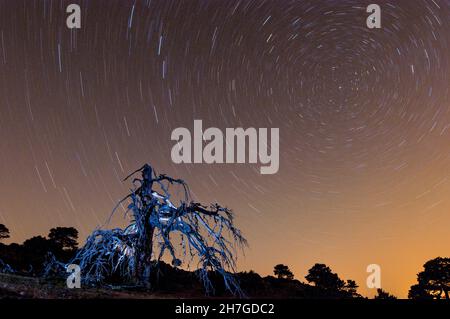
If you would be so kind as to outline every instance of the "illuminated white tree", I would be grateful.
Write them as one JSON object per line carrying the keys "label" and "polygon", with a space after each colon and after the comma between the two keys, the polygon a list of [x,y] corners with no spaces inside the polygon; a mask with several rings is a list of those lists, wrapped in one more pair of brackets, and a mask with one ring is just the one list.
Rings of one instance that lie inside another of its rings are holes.
{"label": "illuminated white tree", "polygon": [[[138,285],[149,285],[152,264],[161,260],[167,251],[170,256],[174,267],[180,266],[186,261],[188,265],[197,261],[197,273],[204,285],[207,293],[213,292],[214,288],[208,275],[209,271],[217,272],[222,276],[226,288],[231,292],[238,295],[242,293],[238,283],[233,275],[236,265],[236,248],[243,248],[246,244],[246,240],[234,225],[232,211],[217,204],[213,204],[208,207],[192,201],[187,184],[182,180],[163,175],[157,175],[150,165],[145,165],[128,176],[125,181],[139,172],[141,176],[132,180],[133,187],[130,194],[119,202],[113,212],[124,202],[129,202],[128,209],[132,217],[132,223],[124,229],[95,230],[75,258],[81,267],[84,281],[102,282],[108,274],[119,271],[123,275],[135,280]],[[185,197],[176,206],[171,200],[169,189],[172,185],[181,186]],[[175,249],[174,244],[180,245],[181,249]]]}

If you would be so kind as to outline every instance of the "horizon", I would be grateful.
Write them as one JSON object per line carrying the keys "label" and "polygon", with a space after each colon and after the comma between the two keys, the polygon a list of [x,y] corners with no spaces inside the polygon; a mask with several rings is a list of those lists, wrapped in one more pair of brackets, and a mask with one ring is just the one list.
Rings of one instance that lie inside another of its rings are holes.
{"label": "horizon", "polygon": [[[294,279],[298,280],[301,282],[306,282],[305,277],[312,266],[317,263],[323,263],[328,266],[344,280],[351,279],[355,280],[359,287],[358,292],[365,297],[371,298],[377,293],[375,288],[370,289],[366,287],[366,279],[370,274],[363,269],[358,273],[352,274],[352,273],[339,271],[332,263],[330,258],[324,258],[329,261],[319,260],[312,260],[310,264],[303,263],[303,267],[298,272],[299,267],[295,264],[287,263],[282,260],[266,267],[254,267],[250,264],[244,263],[244,267],[239,267],[245,257],[239,252],[237,272],[248,271],[252,270],[264,277],[267,276],[273,276],[273,267],[277,264],[282,263],[288,265],[294,274]],[[443,257],[445,256],[428,254],[423,261],[417,260],[417,264],[412,264],[409,269],[409,273],[414,272],[410,279],[405,276],[405,281],[399,290],[397,286],[385,285],[382,281],[382,289],[400,298],[407,298],[409,287],[416,282],[416,274],[423,270],[423,264],[427,261],[437,257]],[[118,227],[125,227],[127,218],[114,217],[115,223],[107,223],[108,218],[111,216],[111,211],[105,215],[105,222],[94,226],[91,231],[86,232],[84,237],[80,231],[78,239],[79,248],[83,246],[87,238],[93,230],[98,228],[107,229]],[[26,240],[35,236],[40,236],[48,238],[48,234],[51,228],[58,227],[74,227],[68,224],[66,225],[53,225],[43,232],[34,234],[19,240],[14,235],[14,230],[9,228],[11,237],[2,240],[1,243],[6,244],[16,243],[21,245]],[[180,268],[190,271],[195,269],[189,268],[182,264]],[[245,249],[247,253],[252,246],[250,241],[249,246]],[[239,214],[235,214],[235,218],[239,219]],[[382,279],[386,275],[382,273]],[[165,257],[164,261],[168,262]],[[122,219],[122,223],[118,222]]]}

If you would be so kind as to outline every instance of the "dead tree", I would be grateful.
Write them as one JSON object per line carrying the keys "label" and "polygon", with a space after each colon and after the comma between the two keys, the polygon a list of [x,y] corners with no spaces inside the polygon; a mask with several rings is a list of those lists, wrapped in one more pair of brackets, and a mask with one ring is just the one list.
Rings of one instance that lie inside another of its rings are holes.
{"label": "dead tree", "polygon": [[[246,244],[246,240],[234,225],[232,211],[215,203],[208,207],[191,200],[187,183],[182,180],[173,178],[163,174],[157,175],[150,165],[146,164],[128,176],[125,181],[139,173],[140,177],[132,179],[133,187],[130,194],[120,201],[113,212],[124,202],[128,202],[128,211],[133,219],[125,229],[97,230],[93,232],[75,258],[82,270],[83,281],[103,282],[109,274],[117,272],[131,279],[137,284],[146,286],[150,285],[150,274],[153,264],[160,262],[167,252],[175,268],[185,263],[190,266],[192,262],[197,263],[197,274],[204,285],[207,293],[213,292],[214,288],[208,274],[209,271],[216,272],[222,276],[226,289],[235,294],[242,294],[239,285],[233,276],[236,264],[237,248],[243,248]],[[181,186],[184,195],[177,205],[173,203],[169,191],[170,186]],[[173,244],[179,244],[181,248],[176,250]]]}

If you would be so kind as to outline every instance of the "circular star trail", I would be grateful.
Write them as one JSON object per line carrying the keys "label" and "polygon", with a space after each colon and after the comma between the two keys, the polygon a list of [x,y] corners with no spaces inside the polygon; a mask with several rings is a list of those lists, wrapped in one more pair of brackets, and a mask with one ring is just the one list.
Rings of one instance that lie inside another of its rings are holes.
{"label": "circular star trail", "polygon": [[[276,263],[288,263],[299,279],[314,262],[324,262],[363,285],[368,263],[383,265],[383,281],[390,292],[403,296],[425,258],[448,254],[449,235],[450,115],[450,0],[378,1],[381,9],[381,28],[368,29],[366,7],[374,1],[301,1],[295,0],[165,1],[16,1],[0,1],[0,221],[12,230],[12,241],[22,241],[56,226],[75,226],[83,237],[105,221],[114,206],[131,187],[121,179],[148,161],[160,172],[187,180],[195,198],[203,202],[219,202],[235,210],[238,225],[249,239],[250,249],[240,263],[240,269],[254,269],[267,275]],[[171,131],[180,126],[193,130],[193,120],[202,120],[204,127],[280,128],[280,170],[275,175],[260,175],[259,164],[174,164],[171,160]],[[81,29],[66,28],[66,6],[77,2],[81,8]],[[120,215],[114,223],[123,223]]]}

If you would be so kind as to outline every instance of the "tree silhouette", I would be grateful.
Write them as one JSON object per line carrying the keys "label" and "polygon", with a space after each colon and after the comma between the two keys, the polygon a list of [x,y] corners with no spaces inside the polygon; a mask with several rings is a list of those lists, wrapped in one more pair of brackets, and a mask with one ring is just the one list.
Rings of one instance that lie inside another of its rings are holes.
{"label": "tree silhouette", "polygon": [[305,276],[306,280],[315,287],[317,297],[332,298],[360,298],[361,296],[357,291],[358,286],[354,280],[349,280],[345,281],[339,278],[337,274],[332,272],[330,268],[324,264],[316,263],[308,272],[308,276]]}
{"label": "tree silhouette", "polygon": [[40,236],[35,236],[31,238],[24,241],[23,246],[26,249],[33,252],[37,252],[45,250],[46,251],[48,250],[49,244],[48,240],[44,237]]}
{"label": "tree silhouette", "polygon": [[408,294],[408,298],[413,299],[434,299],[434,297],[425,290],[424,287],[418,284],[416,284],[411,286],[409,291]]}
{"label": "tree silhouette", "polygon": [[58,227],[50,229],[48,237],[59,249],[66,250],[76,250],[78,245],[77,241],[78,237],[78,232],[75,228],[71,227]]}
{"label": "tree silhouette", "polygon": [[444,297],[448,300],[449,299],[450,283],[450,258],[437,257],[437,258],[427,261],[424,265],[424,270],[417,275],[417,279],[418,283],[410,288],[408,295],[409,298],[416,299],[440,299]]}
{"label": "tree silhouette", "polygon": [[374,299],[394,300],[398,298],[394,296],[380,288],[378,288],[377,291],[377,295],[374,296]]}
{"label": "tree silhouette", "polygon": [[[107,276],[118,272],[123,276],[131,278],[139,285],[149,286],[150,282],[150,273],[155,261],[157,264],[168,251],[174,267],[182,265],[182,258],[189,265],[195,259],[199,267],[197,274],[204,285],[207,293],[214,292],[214,288],[208,274],[209,270],[221,274],[226,288],[234,294],[241,294],[240,287],[230,272],[234,273],[236,257],[235,248],[245,246],[247,242],[233,223],[233,215],[230,210],[217,204],[208,207],[191,200],[187,184],[182,180],[173,178],[163,174],[157,175],[150,165],[146,164],[128,176],[125,180],[140,172],[140,178],[134,178],[131,193],[118,203],[117,207],[128,200],[128,210],[132,218],[131,224],[124,229],[100,230],[94,231],[76,257],[74,262],[78,262],[82,270],[83,280],[102,283]],[[170,186],[180,186],[184,194],[178,205],[173,203],[169,191]],[[178,243],[180,250],[175,249],[174,243]]]}
{"label": "tree silhouette", "polygon": [[345,287],[345,282],[339,278],[337,274],[333,273],[329,267],[324,264],[317,263],[308,271],[308,275],[305,277],[308,282],[313,284],[317,287],[321,288],[325,290],[334,291],[336,292],[339,291]]}
{"label": "tree silhouette", "polygon": [[10,237],[9,229],[4,225],[2,224],[0,224],[0,240],[5,239]]}
{"label": "tree silhouette", "polygon": [[52,246],[50,241],[44,237],[40,236],[35,236],[31,238],[24,241],[23,245],[23,257],[27,263],[27,272],[32,275],[39,275],[44,267],[44,264],[48,254],[51,250]]}
{"label": "tree silhouette", "polygon": [[343,289],[348,295],[348,297],[360,297],[362,296],[358,293],[357,292],[357,288],[359,287],[354,280],[347,280],[347,281]]}
{"label": "tree silhouette", "polygon": [[277,278],[282,279],[280,278],[292,280],[295,277],[289,268],[289,267],[283,264],[278,264],[275,266],[273,271],[275,276],[277,276]]}

